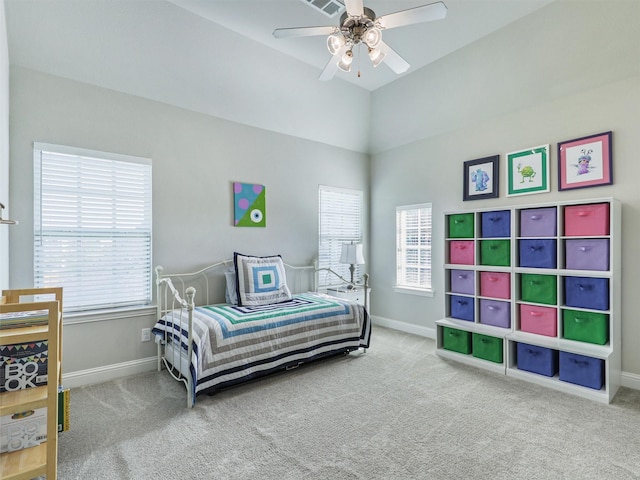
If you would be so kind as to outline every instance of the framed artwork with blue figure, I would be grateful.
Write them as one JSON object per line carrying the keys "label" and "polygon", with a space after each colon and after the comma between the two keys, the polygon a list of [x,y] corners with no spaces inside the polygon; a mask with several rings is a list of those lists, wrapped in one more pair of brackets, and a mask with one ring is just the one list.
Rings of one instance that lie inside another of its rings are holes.
{"label": "framed artwork with blue figure", "polygon": [[492,198],[497,198],[499,195],[499,155],[495,155],[474,160],[465,161],[463,172],[463,201]]}

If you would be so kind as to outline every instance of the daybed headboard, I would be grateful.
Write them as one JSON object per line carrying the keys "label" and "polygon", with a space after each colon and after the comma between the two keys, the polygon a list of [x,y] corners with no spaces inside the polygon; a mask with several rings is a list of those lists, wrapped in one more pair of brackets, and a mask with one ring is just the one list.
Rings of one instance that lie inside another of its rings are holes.
{"label": "daybed headboard", "polygon": [[[181,306],[186,307],[189,286],[194,289],[194,305],[209,305],[217,303],[224,303],[225,299],[226,278],[225,272],[234,270],[234,263],[233,258],[209,265],[195,272],[169,274],[164,272],[164,268],[160,266],[155,268],[158,312],[158,319],[167,310],[171,310],[180,307],[174,298],[174,293],[178,294],[185,304]],[[316,268],[315,264],[300,266],[296,266],[284,263],[287,284],[292,293],[300,293],[316,290]]]}

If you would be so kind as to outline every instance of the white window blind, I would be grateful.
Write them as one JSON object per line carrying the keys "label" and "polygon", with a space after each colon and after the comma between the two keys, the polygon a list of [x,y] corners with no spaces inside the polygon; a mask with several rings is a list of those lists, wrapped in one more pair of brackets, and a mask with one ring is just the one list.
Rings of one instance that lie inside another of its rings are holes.
{"label": "white window blind", "polygon": [[151,159],[99,152],[56,145],[34,143],[34,283],[36,287],[60,286],[64,288],[64,311],[94,310],[117,307],[149,305],[151,301],[151,248],[152,222]]}
{"label": "white window blind", "polygon": [[432,218],[432,204],[421,204],[396,207],[397,245],[397,287],[421,290],[431,290],[432,284],[431,276]]}
{"label": "white window blind", "polygon": [[[320,268],[330,268],[347,279],[350,279],[349,265],[340,263],[340,259],[343,243],[362,243],[363,235],[363,192],[358,190],[342,189],[320,185],[319,190],[319,255],[318,262]],[[341,281],[331,274],[321,274],[319,278],[319,286],[335,285]],[[357,265],[353,278],[358,280],[361,274],[361,266]]]}

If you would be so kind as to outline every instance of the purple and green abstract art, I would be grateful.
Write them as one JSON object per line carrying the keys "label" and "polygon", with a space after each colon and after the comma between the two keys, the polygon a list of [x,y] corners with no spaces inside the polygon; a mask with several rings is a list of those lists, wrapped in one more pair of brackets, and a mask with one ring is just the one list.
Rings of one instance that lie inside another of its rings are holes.
{"label": "purple and green abstract art", "polygon": [[266,210],[265,189],[264,185],[234,182],[234,225],[240,227],[266,227]]}

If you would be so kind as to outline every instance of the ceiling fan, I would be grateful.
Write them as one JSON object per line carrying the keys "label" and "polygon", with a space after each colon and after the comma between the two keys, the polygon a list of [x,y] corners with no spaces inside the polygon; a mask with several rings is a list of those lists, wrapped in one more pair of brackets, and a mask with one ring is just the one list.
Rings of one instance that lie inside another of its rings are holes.
{"label": "ceiling fan", "polygon": [[397,74],[405,72],[410,66],[402,57],[382,40],[382,30],[442,19],[446,16],[447,8],[442,1],[409,9],[377,17],[374,11],[364,6],[362,0],[344,0],[346,11],[341,15],[339,27],[331,26],[287,28],[279,28],[274,30],[273,35],[277,39],[295,37],[327,35],[327,47],[332,56],[320,75],[319,79],[325,81],[330,80],[335,74],[338,68],[346,72],[350,72],[353,59],[353,47],[362,44],[368,48],[368,55],[374,67],[384,62]]}

